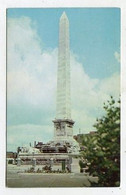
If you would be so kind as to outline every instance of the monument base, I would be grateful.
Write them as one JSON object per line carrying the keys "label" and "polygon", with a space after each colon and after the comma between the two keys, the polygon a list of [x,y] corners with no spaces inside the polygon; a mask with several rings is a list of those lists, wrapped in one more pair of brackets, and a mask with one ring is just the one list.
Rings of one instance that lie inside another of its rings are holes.
{"label": "monument base", "polygon": [[77,158],[72,157],[71,171],[71,172],[76,173],[80,173],[79,159]]}
{"label": "monument base", "polygon": [[75,139],[74,141],[73,134],[73,127],[74,121],[70,119],[55,119],[54,121],[53,119],[54,127],[54,141],[55,145],[58,144],[65,145],[67,148],[68,153],[74,153],[79,154],[80,146],[79,148],[79,144]]}
{"label": "monument base", "polygon": [[54,127],[54,140],[60,140],[58,141],[68,140],[72,138],[73,136],[73,127],[74,121],[70,119],[55,119],[54,121],[53,119]]}

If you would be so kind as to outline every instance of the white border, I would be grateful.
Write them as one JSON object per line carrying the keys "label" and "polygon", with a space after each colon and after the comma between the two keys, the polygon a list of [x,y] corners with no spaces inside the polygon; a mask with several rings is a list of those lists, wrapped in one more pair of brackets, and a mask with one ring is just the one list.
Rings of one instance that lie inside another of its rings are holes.
{"label": "white border", "polygon": [[[31,195],[36,193],[37,195],[44,194],[62,194],[67,193],[78,194],[99,195],[103,194],[124,195],[126,194],[126,130],[125,126],[126,116],[126,62],[126,0],[12,0],[1,0],[0,3],[0,195],[7,195],[11,194],[22,195],[29,194]],[[54,7],[121,7],[121,99],[122,103],[121,108],[121,186],[118,188],[18,188],[20,189],[12,188],[5,188],[5,164],[6,144],[5,140],[6,136],[6,8],[17,8],[15,7],[29,8]]]}

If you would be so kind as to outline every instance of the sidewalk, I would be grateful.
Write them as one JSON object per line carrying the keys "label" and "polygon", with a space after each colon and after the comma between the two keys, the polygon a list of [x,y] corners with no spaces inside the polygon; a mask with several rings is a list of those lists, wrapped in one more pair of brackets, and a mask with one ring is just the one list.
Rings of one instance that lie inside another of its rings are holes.
{"label": "sidewalk", "polygon": [[72,173],[59,173],[61,174],[53,173],[17,173],[21,168],[18,167],[14,168],[13,166],[9,166],[8,168],[7,175],[7,187],[90,187],[90,181],[97,181],[97,179],[96,177],[86,176],[84,174],[80,173],[76,174]]}

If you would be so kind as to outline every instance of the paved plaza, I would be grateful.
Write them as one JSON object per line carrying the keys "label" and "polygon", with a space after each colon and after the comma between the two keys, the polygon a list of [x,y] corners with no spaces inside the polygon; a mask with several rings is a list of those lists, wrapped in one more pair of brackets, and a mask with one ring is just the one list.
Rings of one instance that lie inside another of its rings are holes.
{"label": "paved plaza", "polygon": [[6,183],[7,187],[89,187],[90,185],[90,181],[96,181],[97,183],[97,178],[95,177],[87,176],[81,173],[80,174],[68,173],[62,173],[58,174],[54,173],[21,173],[21,172],[17,166],[12,166],[12,165],[7,167],[7,179]]}

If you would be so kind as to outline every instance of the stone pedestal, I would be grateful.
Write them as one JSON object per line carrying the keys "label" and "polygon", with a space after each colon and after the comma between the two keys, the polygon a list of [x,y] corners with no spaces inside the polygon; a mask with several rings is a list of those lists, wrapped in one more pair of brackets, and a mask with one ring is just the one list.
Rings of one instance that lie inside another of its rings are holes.
{"label": "stone pedestal", "polygon": [[50,165],[52,169],[54,163],[53,162],[53,158],[50,158]]}
{"label": "stone pedestal", "polygon": [[64,142],[62,141],[70,142],[73,138],[73,129],[74,121],[70,119],[55,119],[54,121],[53,119],[54,125],[54,141],[57,142]]}
{"label": "stone pedestal", "polygon": [[19,157],[17,160],[17,166],[21,166],[21,159]]}
{"label": "stone pedestal", "polygon": [[37,166],[36,165],[36,158],[33,158],[33,167]]}
{"label": "stone pedestal", "polygon": [[71,172],[76,173],[80,173],[79,159],[77,158],[72,158],[71,168]]}

